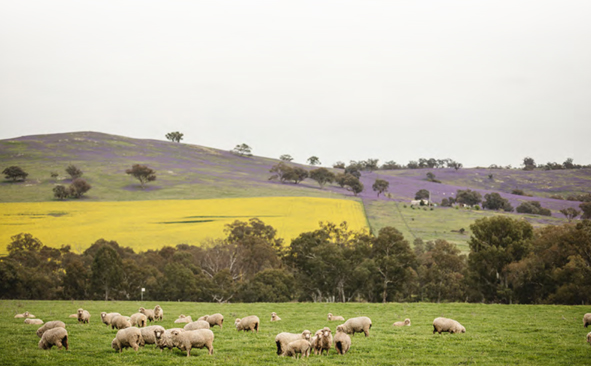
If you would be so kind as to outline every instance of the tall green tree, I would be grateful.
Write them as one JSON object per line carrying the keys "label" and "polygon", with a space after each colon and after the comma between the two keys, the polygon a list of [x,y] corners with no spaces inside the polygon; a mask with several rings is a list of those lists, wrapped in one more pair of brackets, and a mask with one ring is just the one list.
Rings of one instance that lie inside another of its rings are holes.
{"label": "tall green tree", "polygon": [[126,174],[131,175],[135,178],[139,180],[142,188],[145,188],[145,184],[152,181],[156,181],[156,171],[152,169],[145,165],[138,164],[134,164],[131,169],[126,169]]}
{"label": "tall green tree", "polygon": [[335,174],[330,171],[326,168],[321,167],[310,171],[309,173],[309,177],[317,182],[322,189],[327,183],[332,183],[335,179]]}
{"label": "tall green tree", "polygon": [[105,244],[100,247],[94,256],[91,268],[91,282],[96,294],[104,294],[104,300],[106,301],[115,297],[112,293],[118,291],[123,274],[122,261],[116,250],[110,244]]}
{"label": "tall green tree", "polygon": [[180,142],[183,138],[184,134],[177,131],[175,132],[171,132],[166,134],[165,137],[172,142],[175,142],[180,143]]}
{"label": "tall green tree", "polygon": [[313,166],[322,164],[317,156],[312,156],[307,159],[308,164]]}
{"label": "tall green tree", "polygon": [[373,191],[376,192],[377,192],[378,198],[381,193],[387,192],[387,191],[389,187],[389,182],[385,180],[381,179],[376,179],[376,180],[372,186]]}
{"label": "tall green tree", "polygon": [[5,168],[2,172],[7,180],[11,180],[15,183],[18,179],[24,181],[28,175],[23,169],[18,166],[12,166]]}

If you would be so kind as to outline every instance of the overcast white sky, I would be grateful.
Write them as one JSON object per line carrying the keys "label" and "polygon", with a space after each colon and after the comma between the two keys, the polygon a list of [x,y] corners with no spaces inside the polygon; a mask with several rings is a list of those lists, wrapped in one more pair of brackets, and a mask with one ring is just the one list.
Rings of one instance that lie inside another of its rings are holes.
{"label": "overcast white sky", "polygon": [[525,156],[532,156],[538,164],[572,157],[576,163],[591,165],[591,0],[546,1],[484,0],[384,1],[370,0],[224,1],[162,1],[0,0],[0,139],[57,132],[96,131],[138,138],[164,139],[165,133],[177,130],[185,134],[184,142],[229,150],[241,142],[252,146],[254,154],[276,158],[288,152],[300,163],[315,154],[326,167],[336,162],[372,158],[404,164],[422,157],[453,158],[468,167],[494,164],[519,166]]}

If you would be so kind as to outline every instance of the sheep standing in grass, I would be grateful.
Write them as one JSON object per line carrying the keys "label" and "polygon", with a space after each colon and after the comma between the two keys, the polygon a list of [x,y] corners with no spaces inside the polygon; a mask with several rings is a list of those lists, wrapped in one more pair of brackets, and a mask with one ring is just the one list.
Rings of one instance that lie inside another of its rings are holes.
{"label": "sheep standing in grass", "polygon": [[157,338],[157,333],[161,334],[165,332],[165,328],[159,325],[152,325],[154,326],[143,327],[145,328],[140,328],[140,332],[143,340],[144,345],[147,344],[156,344]]}
{"label": "sheep standing in grass", "polygon": [[119,330],[131,327],[131,323],[127,319],[127,317],[119,315],[116,315],[112,317],[110,321],[111,329],[119,329]]}
{"label": "sheep standing in grass", "polygon": [[291,356],[298,359],[297,355],[300,354],[302,359],[304,356],[309,358],[311,346],[310,342],[304,339],[299,339],[288,343],[285,349],[284,356]]}
{"label": "sheep standing in grass", "polygon": [[173,345],[183,351],[186,350],[188,358],[190,355],[191,348],[207,348],[210,356],[212,355],[214,350],[213,348],[214,334],[211,330],[207,329],[201,329],[197,330],[187,331],[181,332],[176,330],[171,332],[172,339]]}
{"label": "sheep standing in grass", "polygon": [[139,310],[139,312],[145,315],[150,322],[151,322],[155,320],[154,310],[152,309],[146,309],[142,307],[140,307]]}
{"label": "sheep standing in grass", "polygon": [[136,327],[130,327],[118,330],[116,336],[111,343],[111,347],[120,353],[121,353],[123,348],[132,348],[136,351],[138,351],[140,345],[143,345],[143,340],[140,329]]}
{"label": "sheep standing in grass", "polygon": [[180,314],[178,319],[175,320],[174,323],[191,323],[192,321],[192,320],[191,316],[185,316],[184,314]]}
{"label": "sheep standing in grass", "polygon": [[242,318],[243,319],[237,318],[235,321],[235,326],[238,331],[256,331],[258,334],[260,323],[260,321],[257,315],[253,315]]}
{"label": "sheep standing in grass", "polygon": [[320,337],[323,330],[324,329],[319,329],[321,330],[316,331],[314,335],[311,339],[311,346],[314,351],[315,356],[316,355],[318,354],[319,342]]}
{"label": "sheep standing in grass", "polygon": [[26,324],[32,324],[39,325],[43,324],[43,321],[40,319],[25,319],[24,322]]}
{"label": "sheep standing in grass", "polygon": [[144,314],[140,313],[134,313],[136,314],[132,314],[130,318],[130,322],[131,326],[136,326],[140,328],[145,327],[146,327],[147,323],[147,318]]}
{"label": "sheep standing in grass", "polygon": [[37,330],[36,334],[40,337],[42,337],[45,332],[51,329],[56,328],[66,328],[66,326],[64,322],[60,321],[49,321]]}
{"label": "sheep standing in grass", "polygon": [[280,333],[276,336],[275,341],[277,348],[277,355],[284,355],[287,345],[292,342],[298,340],[302,340],[310,341],[311,337],[311,333],[309,330],[305,330],[301,333],[290,333],[284,332]]}
{"label": "sheep standing in grass", "polygon": [[210,327],[217,325],[222,329],[223,325],[223,322],[224,318],[222,314],[218,313],[215,314],[202,316],[197,320],[201,320],[206,321],[210,324]]}
{"label": "sheep standing in grass", "polygon": [[312,346],[314,350],[314,355],[322,355],[323,351],[326,350],[328,356],[329,349],[332,347],[333,339],[330,328],[326,327],[325,328],[318,330],[315,334],[313,339]]}
{"label": "sheep standing in grass", "polygon": [[163,321],[163,310],[161,306],[160,305],[156,305],[154,309],[154,316],[155,320]]}
{"label": "sheep standing in grass", "polygon": [[411,324],[410,318],[409,320],[408,318],[403,321],[394,322],[393,325],[394,326],[398,327],[401,326],[410,326]]}
{"label": "sheep standing in grass", "polygon": [[167,349],[171,350],[175,347],[174,346],[172,339],[172,332],[175,331],[184,332],[184,329],[180,328],[172,328],[164,331],[163,333],[158,331],[155,331],[156,343],[156,345],[161,351],[165,348],[169,348]]}
{"label": "sheep standing in grass", "polygon": [[587,326],[591,324],[591,313],[585,313],[583,319],[584,327],[589,327]]}
{"label": "sheep standing in grass", "polygon": [[331,313],[328,313],[328,321],[343,321],[345,320],[343,316],[336,316]]}
{"label": "sheep standing in grass", "polygon": [[68,334],[65,328],[58,327],[50,329],[43,333],[42,337],[38,344],[38,347],[45,350],[50,349],[55,345],[60,351],[64,345],[67,351],[69,349],[68,340]]}
{"label": "sheep standing in grass", "polygon": [[348,334],[362,333],[363,332],[367,338],[369,335],[369,331],[372,326],[371,318],[365,317],[357,317],[355,318],[351,318],[347,320],[344,324],[342,324],[344,332]]}
{"label": "sheep standing in grass", "polygon": [[335,348],[337,352],[337,354],[343,355],[348,352],[349,349],[351,345],[351,340],[350,336],[346,333],[341,325],[338,325],[336,331],[336,335],[334,336],[334,340]]}
{"label": "sheep standing in grass", "polygon": [[437,317],[439,318],[434,319],[433,324],[434,329],[433,334],[437,332],[440,334],[443,332],[448,332],[452,334],[455,333],[465,333],[466,329],[458,322],[452,319],[441,317]]}
{"label": "sheep standing in grass", "polygon": [[88,311],[81,308],[80,307],[77,311],[77,318],[79,323],[81,322],[84,324],[89,324],[90,314]]}
{"label": "sheep standing in grass", "polygon": [[272,312],[271,315],[271,319],[272,323],[274,321],[279,321],[282,319],[275,313],[277,312]]}
{"label": "sheep standing in grass", "polygon": [[101,319],[103,323],[109,326],[111,325],[111,319],[115,316],[119,316],[122,314],[114,312],[111,313],[101,312]]}
{"label": "sheep standing in grass", "polygon": [[184,326],[184,330],[189,330],[206,329],[210,329],[211,326],[210,325],[207,321],[203,320],[197,320],[197,321],[189,323]]}

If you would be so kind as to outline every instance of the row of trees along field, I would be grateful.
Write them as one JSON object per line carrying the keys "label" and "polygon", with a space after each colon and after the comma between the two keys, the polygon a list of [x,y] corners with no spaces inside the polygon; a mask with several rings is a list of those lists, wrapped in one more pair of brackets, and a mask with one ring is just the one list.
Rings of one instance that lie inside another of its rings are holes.
{"label": "row of trees along field", "polygon": [[394,227],[383,227],[376,236],[349,230],[346,224],[321,223],[317,230],[302,233],[287,246],[278,238],[274,229],[255,218],[246,221],[237,221],[226,226],[225,238],[205,243],[200,247],[185,244],[137,253],[112,241],[98,240],[81,254],[73,253],[68,245],[57,249],[46,247],[30,234],[20,234],[12,237],[8,255],[0,259],[0,296],[5,299],[102,299],[135,300],[141,297],[141,288],[146,288],[144,299],[161,301],[244,302],[328,301],[344,302],[355,301],[381,302],[400,301],[461,301],[495,303],[522,303],[591,304],[591,221],[534,229],[527,221],[497,216],[477,220],[471,225],[470,252],[465,256],[453,245],[443,240],[424,243],[418,238],[412,247]]}

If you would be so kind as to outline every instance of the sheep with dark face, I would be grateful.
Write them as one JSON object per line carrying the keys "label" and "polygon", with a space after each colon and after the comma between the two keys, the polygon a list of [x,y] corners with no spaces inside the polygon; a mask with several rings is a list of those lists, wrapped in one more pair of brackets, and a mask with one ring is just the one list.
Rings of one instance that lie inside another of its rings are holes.
{"label": "sheep with dark face", "polygon": [[310,342],[304,339],[300,339],[291,342],[286,345],[284,356],[291,356],[298,359],[297,355],[300,354],[301,358],[305,357],[309,357],[310,353],[311,346]]}
{"label": "sheep with dark face", "polygon": [[37,330],[36,334],[40,337],[42,337],[45,332],[51,329],[56,328],[64,328],[65,330],[66,326],[65,323],[61,321],[49,321]]}
{"label": "sheep with dark face", "polygon": [[77,318],[79,323],[88,324],[89,324],[90,316],[91,316],[89,312],[88,311],[81,308],[80,307],[77,311]]}
{"label": "sheep with dark face", "polygon": [[112,348],[120,353],[122,352],[123,348],[132,348],[136,351],[138,351],[140,345],[143,345],[143,340],[140,329],[136,327],[129,327],[127,328],[118,330],[116,336],[113,340],[111,344]]}
{"label": "sheep with dark face", "polygon": [[143,327],[145,328],[140,328],[140,330],[144,345],[147,344],[156,344],[157,339],[156,334],[159,333],[161,334],[165,332],[165,328],[161,326],[157,325],[152,325],[154,326]]}
{"label": "sheep with dark face", "polygon": [[223,322],[224,318],[222,314],[218,313],[211,315],[206,315],[199,318],[198,320],[202,320],[207,321],[210,325],[210,327],[217,325],[222,329],[223,325]]}
{"label": "sheep with dark face", "polygon": [[337,354],[343,355],[348,352],[349,349],[351,345],[351,340],[350,336],[346,333],[341,325],[338,325],[336,331],[336,335],[334,336],[334,340],[335,348],[337,352]]}
{"label": "sheep with dark face", "polygon": [[358,317],[354,318],[349,318],[343,325],[343,331],[348,334],[363,333],[368,337],[370,328],[372,327],[372,323],[370,317]]}
{"label": "sheep with dark face", "polygon": [[242,318],[243,319],[237,318],[235,321],[235,326],[238,331],[255,331],[258,333],[259,329],[260,321],[257,315],[252,315]]}
{"label": "sheep with dark face", "polygon": [[154,321],[155,319],[154,309],[146,309],[142,307],[140,307],[139,310],[139,312],[145,315],[150,322]]}
{"label": "sheep with dark face", "polygon": [[68,334],[65,328],[61,327],[57,327],[55,328],[49,329],[43,333],[41,339],[38,344],[38,348],[46,350],[51,349],[55,345],[60,351],[64,345],[67,351],[69,349],[68,340]]}
{"label": "sheep with dark face", "polygon": [[410,318],[409,320],[408,318],[403,321],[394,322],[393,325],[394,326],[398,327],[403,326],[410,326],[411,324]]}
{"label": "sheep with dark face", "polygon": [[176,330],[172,331],[171,334],[173,345],[181,350],[187,350],[187,357],[191,356],[190,355],[191,348],[207,348],[209,355],[212,355],[214,350],[213,348],[214,334],[211,330],[207,329],[198,329],[200,330],[185,331],[181,332]]}
{"label": "sheep with dark face", "polygon": [[434,319],[433,324],[434,329],[432,334],[437,333],[441,334],[443,332],[449,332],[450,334],[457,333],[465,333],[466,331],[465,327],[455,320],[442,317],[437,317],[439,318]]}
{"label": "sheep with dark face", "polygon": [[280,333],[276,336],[275,341],[277,348],[277,355],[285,355],[285,351],[288,344],[294,341],[299,340],[305,340],[309,342],[311,338],[311,333],[309,330],[305,330],[301,333],[292,333],[284,332]]}

